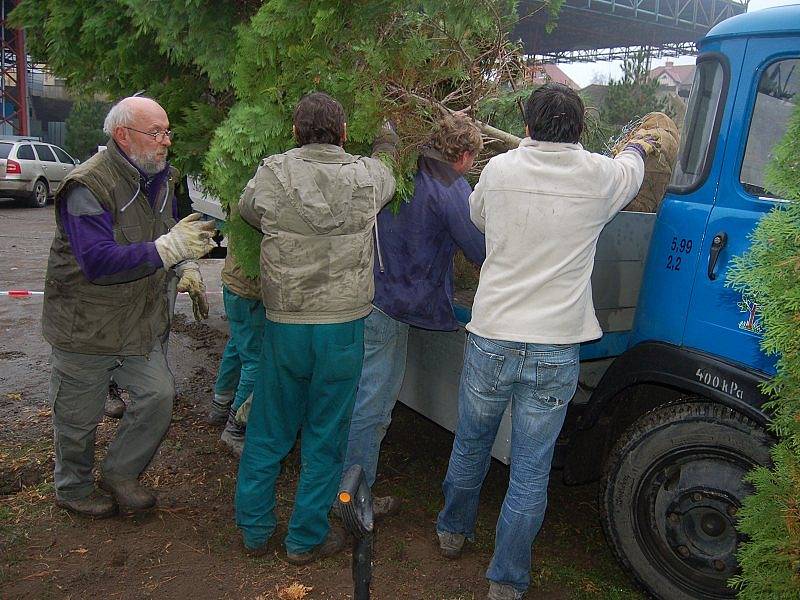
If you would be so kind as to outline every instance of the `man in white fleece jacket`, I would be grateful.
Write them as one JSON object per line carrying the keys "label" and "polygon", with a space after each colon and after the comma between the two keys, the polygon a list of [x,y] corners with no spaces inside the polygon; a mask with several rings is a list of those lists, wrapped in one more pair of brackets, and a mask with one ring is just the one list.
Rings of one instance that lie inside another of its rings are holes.
{"label": "man in white fleece jacket", "polygon": [[459,392],[459,420],[444,486],[445,505],[436,521],[441,553],[452,558],[459,556],[465,541],[473,539],[480,490],[490,462],[490,451],[506,406],[511,402],[512,420],[510,480],[497,525],[494,555],[486,575],[490,584],[487,600],[521,599],[530,584],[531,547],[543,521],[553,449],[579,378],[579,344],[603,335],[594,312],[590,279],[598,238],[604,226],[638,193],[645,173],[644,158],[658,146],[657,132],[640,131],[615,159],[588,152],[578,143],[584,124],[584,105],[576,93],[564,85],[549,83],[535,90],[525,105],[526,135],[518,148],[493,158],[485,167],[470,199],[471,220],[486,235],[486,256],[474,302]]}

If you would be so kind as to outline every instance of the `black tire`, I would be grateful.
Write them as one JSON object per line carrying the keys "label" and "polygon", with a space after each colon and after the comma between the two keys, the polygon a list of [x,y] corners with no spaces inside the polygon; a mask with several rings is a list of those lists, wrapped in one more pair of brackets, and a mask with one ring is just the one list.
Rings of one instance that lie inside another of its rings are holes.
{"label": "black tire", "polygon": [[734,598],[735,592],[726,586],[726,581],[739,570],[734,554],[742,537],[735,529],[736,514],[744,497],[753,491],[741,478],[755,466],[770,464],[769,448],[774,440],[759,425],[730,408],[699,400],[661,406],[644,415],[631,425],[614,447],[607,461],[600,501],[602,523],[608,540],[619,561],[646,591],[663,600]]}
{"label": "black tire", "polygon": [[38,179],[34,184],[32,191],[29,198],[29,203],[32,208],[42,208],[46,206],[49,193],[49,189],[47,184],[43,179]]}

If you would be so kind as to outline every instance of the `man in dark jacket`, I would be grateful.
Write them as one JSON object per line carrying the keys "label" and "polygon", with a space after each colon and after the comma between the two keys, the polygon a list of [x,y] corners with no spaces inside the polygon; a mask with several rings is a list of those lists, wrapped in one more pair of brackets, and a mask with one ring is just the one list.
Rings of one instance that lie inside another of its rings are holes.
{"label": "man in dark jacket", "polygon": [[[172,135],[166,113],[155,101],[140,96],[122,100],[109,111],[103,128],[110,137],[107,147],[69,174],[55,194],[56,231],[47,266],[43,312],[43,336],[53,347],[49,399],[53,407],[56,504],[72,511],[96,517],[110,516],[118,507],[125,511],[145,510],[155,505],[156,497],[137,480],[156,451],[170,421],[175,386],[161,346],[171,321],[167,285],[177,274],[181,279],[177,288],[203,288],[198,267],[189,260],[205,255],[212,247],[213,222],[203,223],[197,213],[176,223],[174,189],[177,172],[166,161]],[[111,377],[130,393],[130,404],[103,461],[100,486],[113,495],[113,499],[96,491],[92,475],[95,434]]]}
{"label": "man in dark jacket", "polygon": [[[472,190],[463,176],[471,167],[482,146],[481,134],[469,118],[458,114],[443,120],[419,159],[413,199],[402,206],[396,215],[388,207],[379,214],[377,243],[380,262],[374,267],[375,287],[374,308],[364,323],[364,361],[351,423],[344,470],[355,464],[361,464],[370,487],[374,484],[380,446],[391,420],[391,414],[404,378],[409,325],[431,330],[450,331],[458,329],[453,309],[453,257],[459,247],[473,263],[481,264],[485,257],[484,236],[470,220],[468,198]],[[374,513],[377,518],[395,512],[399,506],[397,499],[389,496],[374,498]]]}

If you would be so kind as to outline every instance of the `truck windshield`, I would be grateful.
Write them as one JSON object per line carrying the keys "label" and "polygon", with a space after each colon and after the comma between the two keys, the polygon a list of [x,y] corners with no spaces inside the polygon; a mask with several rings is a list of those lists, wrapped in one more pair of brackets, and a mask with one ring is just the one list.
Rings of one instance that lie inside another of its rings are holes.
{"label": "truck windshield", "polygon": [[789,121],[800,102],[800,59],[785,59],[774,63],[765,70],[759,81],[758,91],[753,108],[745,153],[740,172],[740,181],[746,192],[756,196],[771,198],[779,197],[775,190],[769,190],[769,176],[765,177],[766,167],[773,158],[776,148],[783,143],[797,143],[797,141],[786,139]]}
{"label": "truck windshield", "polygon": [[721,107],[723,103],[727,83],[724,68],[718,57],[711,56],[698,59],[692,90],[687,111],[687,116],[681,138],[681,144],[678,163],[674,170],[671,183],[672,190],[678,193],[686,193],[698,187],[706,177],[715,145],[715,129],[721,116]]}

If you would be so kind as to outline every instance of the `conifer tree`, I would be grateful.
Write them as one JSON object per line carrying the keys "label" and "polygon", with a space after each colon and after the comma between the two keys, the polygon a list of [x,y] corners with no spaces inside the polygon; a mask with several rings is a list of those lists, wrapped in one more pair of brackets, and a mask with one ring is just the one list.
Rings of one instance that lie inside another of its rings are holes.
{"label": "conifer tree", "polygon": [[608,91],[601,112],[601,119],[614,129],[618,130],[630,122],[642,117],[651,112],[663,112],[673,117],[667,101],[659,96],[659,82],[650,78],[647,52],[640,50],[624,60],[622,67],[623,74],[620,80],[611,80],[608,85]]}
{"label": "conifer tree", "polygon": [[764,388],[772,399],[765,408],[772,414],[771,430],[780,438],[772,452],[773,466],[758,468],[748,476],[756,492],[746,499],[740,514],[738,529],[749,538],[739,549],[738,558],[743,572],[731,582],[739,589],[738,597],[747,600],[788,600],[800,597],[800,337],[797,333],[800,320],[800,148],[796,142],[800,137],[800,104],[795,109],[785,136],[774,149],[774,157],[766,171],[767,189],[778,196],[792,201],[785,208],[777,207],[760,221],[752,236],[752,244],[747,253],[736,259],[728,277],[729,284],[753,298],[759,307],[765,331],[761,346],[767,353],[777,355],[777,374]]}
{"label": "conifer tree", "polygon": [[74,157],[83,161],[96,151],[98,145],[104,144],[107,138],[103,130],[103,122],[109,108],[107,103],[86,100],[74,103],[65,124],[65,135],[64,148]]}
{"label": "conifer tree", "polygon": [[[349,151],[366,153],[384,118],[396,122],[402,140],[399,164],[393,166],[399,179],[399,200],[410,197],[410,176],[419,146],[442,111],[474,109],[480,100],[492,96],[510,79],[517,79],[522,62],[520,48],[508,38],[519,17],[515,0],[236,0],[221,2],[215,0],[22,0],[11,16],[15,25],[26,27],[31,54],[65,79],[72,90],[88,93],[104,92],[113,100],[141,90],[161,103],[168,112],[176,137],[171,153],[174,164],[185,173],[202,175],[209,189],[227,204],[235,201],[262,157],[291,148],[291,111],[303,94],[317,90],[328,92],[342,102],[348,115]],[[230,246],[239,263],[253,276],[257,270],[257,232],[237,221],[228,224]],[[514,143],[514,137],[486,126],[487,148],[504,148]],[[563,0],[545,0],[533,8],[555,18]]]}

